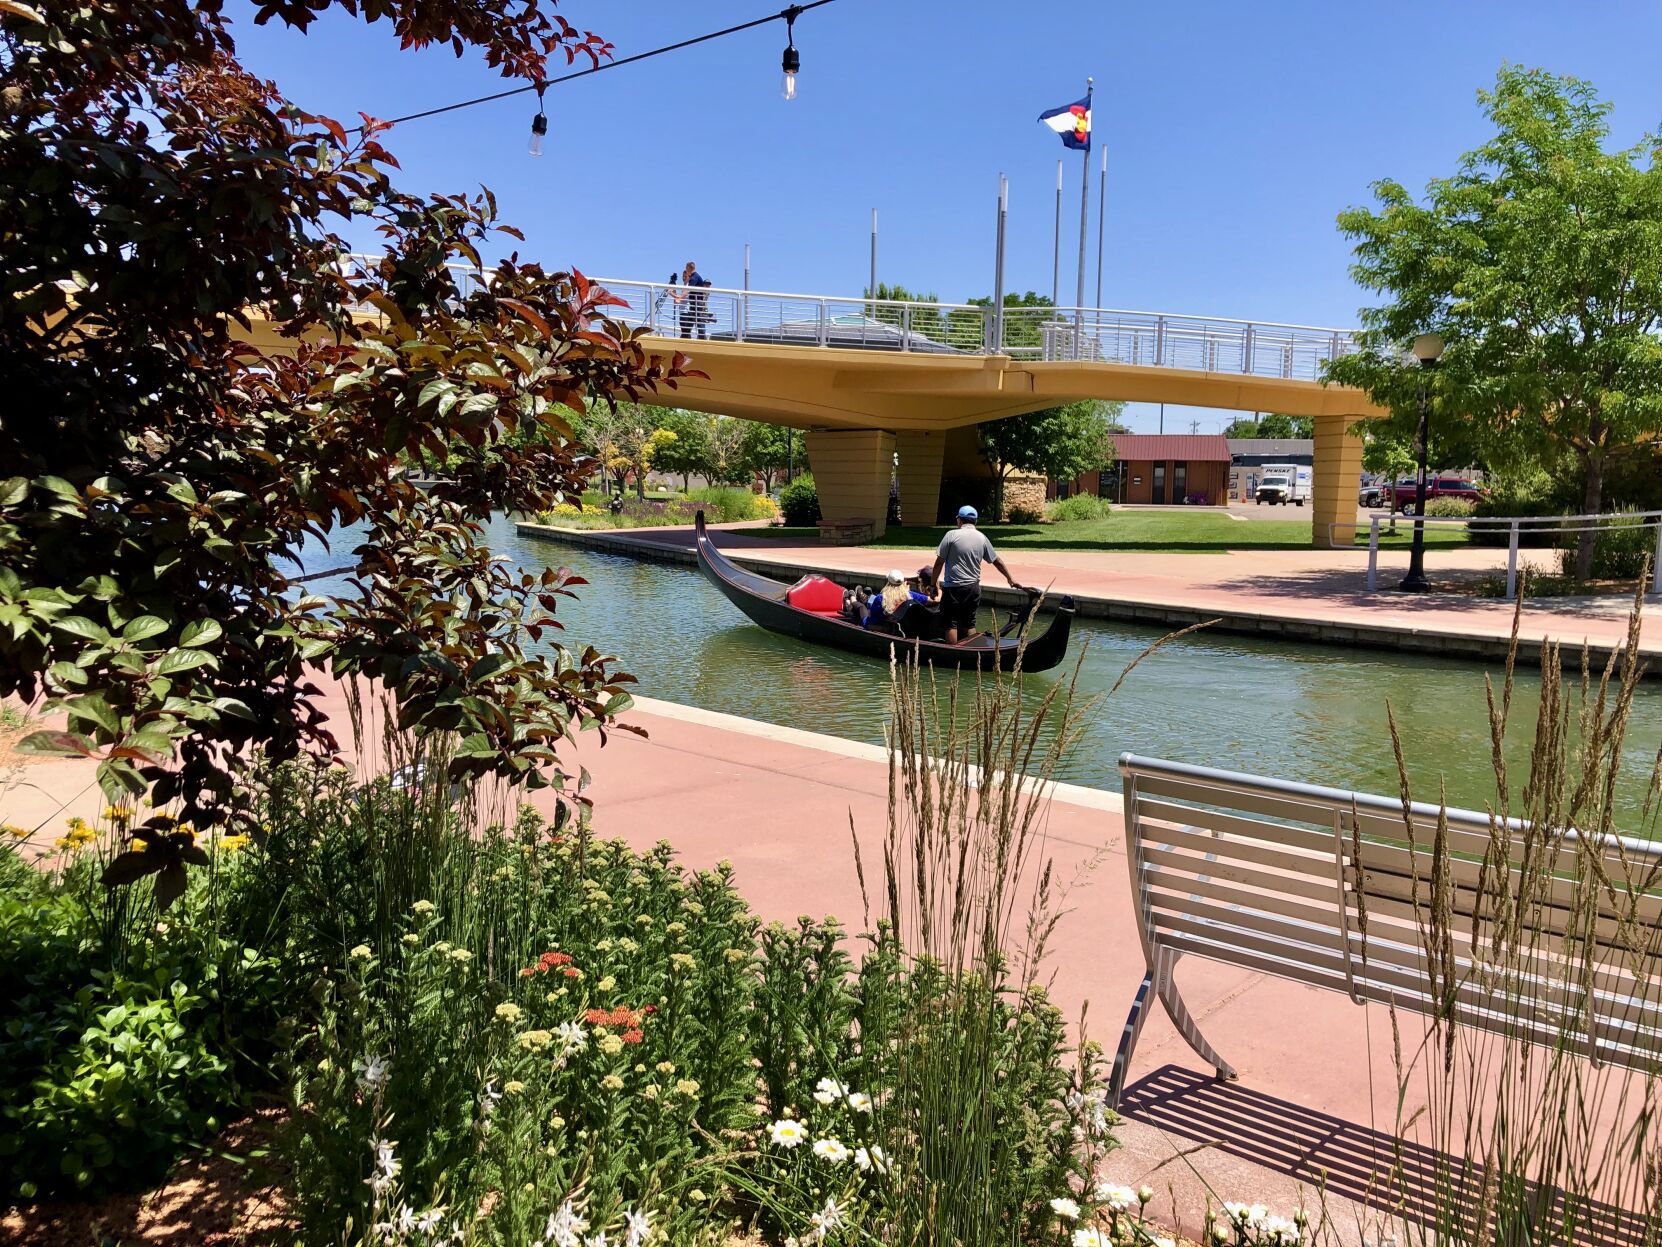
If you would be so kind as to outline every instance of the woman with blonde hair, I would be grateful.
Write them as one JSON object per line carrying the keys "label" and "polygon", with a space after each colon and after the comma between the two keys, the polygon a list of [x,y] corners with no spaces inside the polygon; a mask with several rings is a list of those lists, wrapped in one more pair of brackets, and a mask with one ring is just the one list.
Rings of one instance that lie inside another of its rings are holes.
{"label": "woman with blonde hair", "polygon": [[868,629],[885,624],[891,624],[900,610],[912,602],[928,603],[929,599],[925,595],[908,589],[903,571],[890,570],[884,588],[870,598],[865,624]]}

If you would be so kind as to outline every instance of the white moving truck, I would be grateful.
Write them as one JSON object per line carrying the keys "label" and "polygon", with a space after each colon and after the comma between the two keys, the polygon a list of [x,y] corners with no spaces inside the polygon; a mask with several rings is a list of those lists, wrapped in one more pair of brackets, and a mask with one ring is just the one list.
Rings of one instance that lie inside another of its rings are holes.
{"label": "white moving truck", "polygon": [[1312,470],[1310,466],[1289,464],[1266,464],[1262,469],[1263,474],[1256,491],[1256,500],[1260,503],[1275,505],[1280,504],[1291,504],[1303,507],[1312,494]]}

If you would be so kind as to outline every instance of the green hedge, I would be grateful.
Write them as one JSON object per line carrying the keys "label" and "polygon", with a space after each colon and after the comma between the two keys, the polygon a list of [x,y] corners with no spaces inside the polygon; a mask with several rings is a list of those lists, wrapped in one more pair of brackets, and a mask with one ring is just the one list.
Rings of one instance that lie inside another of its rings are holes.
{"label": "green hedge", "polygon": [[779,500],[785,523],[790,526],[810,526],[819,524],[821,513],[814,477],[809,473],[804,473],[793,480],[782,489]]}

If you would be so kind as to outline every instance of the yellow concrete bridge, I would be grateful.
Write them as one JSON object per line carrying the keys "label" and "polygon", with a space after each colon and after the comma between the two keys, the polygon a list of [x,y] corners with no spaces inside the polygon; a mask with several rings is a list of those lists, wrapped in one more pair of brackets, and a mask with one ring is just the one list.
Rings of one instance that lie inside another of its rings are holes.
{"label": "yellow concrete bridge", "polygon": [[618,318],[648,328],[653,349],[686,349],[709,379],[683,381],[673,401],[681,407],[803,428],[823,511],[828,519],[871,518],[881,531],[896,461],[903,514],[934,519],[943,475],[973,475],[987,471],[974,447],[973,425],[1082,399],[1156,402],[1315,417],[1313,515],[1316,544],[1350,545],[1354,539],[1362,445],[1348,430],[1358,420],[1385,415],[1358,391],[1319,383],[1322,362],[1356,349],[1350,332],[1335,329],[1104,309],[1008,308],[872,300],[710,288],[698,290],[603,278],[600,283],[627,303]]}

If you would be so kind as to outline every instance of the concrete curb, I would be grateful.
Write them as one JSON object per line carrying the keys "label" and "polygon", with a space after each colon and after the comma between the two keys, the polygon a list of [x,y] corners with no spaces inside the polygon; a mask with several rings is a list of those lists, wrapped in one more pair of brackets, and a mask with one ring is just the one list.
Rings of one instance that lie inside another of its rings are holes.
{"label": "concrete curb", "polygon": [[[1225,609],[1073,592],[1079,616],[1172,629],[1209,622],[1212,631],[1279,640],[1293,640],[1473,660],[1505,660],[1510,642],[1508,636],[1385,623],[1340,622],[1268,613],[1241,608]],[[516,526],[522,535],[567,545],[669,564],[696,566],[694,551],[613,531],[575,530],[524,521]],[[846,586],[871,577],[843,569],[758,556],[754,551],[723,550],[729,560],[755,571],[793,576],[820,574]],[[1022,596],[1002,587],[984,585],[983,598],[998,605],[1018,605]],[[1544,641],[1525,637],[1519,640],[1519,657],[1532,665],[1540,665]],[[1662,678],[1662,648],[1644,646],[1639,656],[1651,664],[1646,678]],[[1585,644],[1593,662],[1602,665],[1618,647],[1591,640]],[[1582,643],[1564,641],[1561,652],[1566,664],[1578,661]]]}

